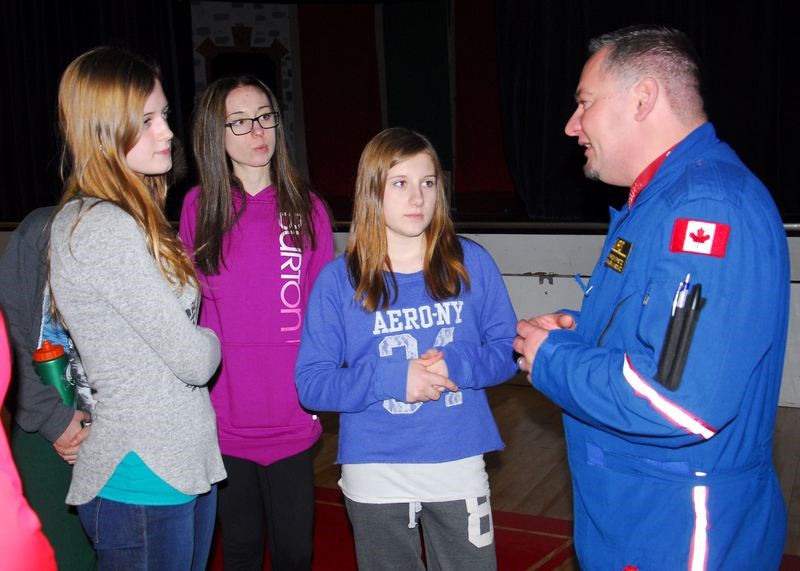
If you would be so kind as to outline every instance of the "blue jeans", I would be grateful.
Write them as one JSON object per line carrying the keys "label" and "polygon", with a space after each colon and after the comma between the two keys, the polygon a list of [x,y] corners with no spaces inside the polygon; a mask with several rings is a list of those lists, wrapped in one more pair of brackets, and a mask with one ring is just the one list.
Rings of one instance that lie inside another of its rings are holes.
{"label": "blue jeans", "polygon": [[97,553],[100,571],[204,571],[208,559],[215,521],[217,488],[213,484],[210,491],[185,504],[165,506],[155,506],[127,504],[97,497],[87,503],[77,507],[79,518]]}

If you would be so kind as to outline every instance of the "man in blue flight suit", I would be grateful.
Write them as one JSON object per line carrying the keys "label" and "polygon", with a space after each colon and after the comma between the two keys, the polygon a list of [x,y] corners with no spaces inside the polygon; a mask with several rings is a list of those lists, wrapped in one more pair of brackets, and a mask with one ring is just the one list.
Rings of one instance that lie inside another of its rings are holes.
{"label": "man in blue flight suit", "polygon": [[[741,569],[778,569],[786,535],[786,509],[772,461],[773,430],[786,345],[789,295],[789,259],[784,226],[768,191],[716,134],[704,113],[695,52],[687,36],[676,30],[658,27],[630,27],[593,39],[576,94],[577,108],[564,129],[585,149],[587,177],[630,188],[628,204],[612,212],[608,236],[585,293],[581,311],[543,315],[519,322],[515,344],[521,368],[529,373],[534,386],[563,408],[574,495],[575,544],[582,568],[590,570]],[[690,342],[688,357],[661,354],[673,320],[672,335]],[[695,308],[681,307],[694,284],[702,284]],[[696,318],[695,327],[679,328]]]}

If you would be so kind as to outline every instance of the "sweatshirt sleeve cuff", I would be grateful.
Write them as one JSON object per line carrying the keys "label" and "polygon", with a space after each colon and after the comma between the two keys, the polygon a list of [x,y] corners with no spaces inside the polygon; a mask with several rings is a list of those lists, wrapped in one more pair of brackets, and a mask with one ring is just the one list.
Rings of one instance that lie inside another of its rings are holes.
{"label": "sweatshirt sleeve cuff", "polygon": [[377,397],[380,399],[392,398],[398,401],[405,402],[407,397],[407,389],[408,361],[380,360],[376,371],[377,377],[376,389]]}
{"label": "sweatshirt sleeve cuff", "polygon": [[444,347],[445,356],[445,360],[448,370],[448,376],[454,383],[460,387],[466,387],[471,385],[471,369],[465,365],[465,359],[461,352],[453,348],[448,347]]}
{"label": "sweatshirt sleeve cuff", "polygon": [[573,330],[563,329],[558,329],[549,332],[547,339],[540,346],[535,359],[535,365],[539,363],[541,357],[545,360],[549,359],[561,344],[578,342],[581,338],[579,334]]}
{"label": "sweatshirt sleeve cuff", "polygon": [[75,410],[62,404],[54,408],[51,415],[43,422],[38,431],[45,439],[52,443],[62,435],[69,425],[74,415]]}

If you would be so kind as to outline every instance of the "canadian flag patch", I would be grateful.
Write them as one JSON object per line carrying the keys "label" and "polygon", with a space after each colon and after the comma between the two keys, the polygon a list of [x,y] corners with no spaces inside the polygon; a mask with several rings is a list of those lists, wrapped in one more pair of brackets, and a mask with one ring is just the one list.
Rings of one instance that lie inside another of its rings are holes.
{"label": "canadian flag patch", "polygon": [[724,258],[731,227],[727,224],[687,219],[677,219],[674,224],[670,247],[670,252],[682,252],[706,255]]}

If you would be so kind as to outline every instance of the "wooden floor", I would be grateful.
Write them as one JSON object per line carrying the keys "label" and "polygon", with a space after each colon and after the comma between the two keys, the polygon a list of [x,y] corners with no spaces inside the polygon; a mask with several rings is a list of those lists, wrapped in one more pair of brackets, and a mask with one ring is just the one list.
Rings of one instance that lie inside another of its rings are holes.
{"label": "wooden floor", "polygon": [[[560,410],[519,378],[502,385],[488,389],[489,400],[506,446],[504,451],[487,455],[486,459],[492,493],[492,506],[498,510],[572,520],[572,494]],[[775,433],[775,463],[788,509],[789,528],[785,552],[794,555],[800,555],[800,478],[797,471],[800,460],[800,408],[779,407]],[[335,463],[338,429],[336,414],[322,414],[324,434],[315,451],[315,466],[317,485],[325,487],[337,487],[339,468]],[[564,571],[578,569],[574,561],[561,566]]]}

